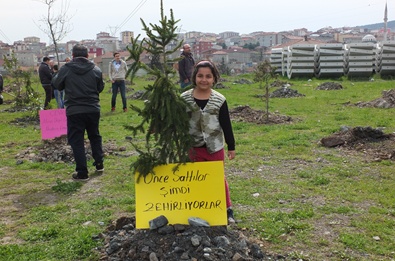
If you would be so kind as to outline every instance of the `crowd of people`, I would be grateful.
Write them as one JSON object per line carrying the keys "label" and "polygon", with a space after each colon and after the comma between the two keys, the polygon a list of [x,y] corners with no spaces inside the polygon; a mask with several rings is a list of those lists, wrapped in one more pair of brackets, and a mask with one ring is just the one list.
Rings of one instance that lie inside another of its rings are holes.
{"label": "crowd of people", "polygon": [[[101,110],[100,103],[100,94],[104,88],[103,75],[101,69],[88,59],[88,50],[85,46],[78,44],[72,48],[72,59],[67,59],[65,64],[59,68],[49,57],[44,57],[38,71],[41,84],[45,92],[44,109],[50,109],[49,104],[54,97],[58,108],[65,108],[67,123],[67,138],[73,152],[76,166],[72,178],[78,181],[89,181],[89,175],[85,151],[84,138],[86,132],[91,145],[96,172],[102,173],[104,169],[104,157],[102,145],[102,137],[99,130],[100,114]],[[189,152],[189,157],[192,162],[213,161],[225,161],[225,154],[230,161],[235,158],[235,141],[226,98],[213,88],[219,80],[220,75],[214,63],[208,60],[200,61],[196,64],[192,54],[190,44],[185,44],[177,68],[179,73],[180,85],[183,90],[181,97],[190,105],[188,111],[190,118],[189,122],[192,145]],[[120,58],[120,53],[114,52],[114,58],[109,65],[109,78],[112,85],[111,111],[115,111],[117,95],[119,91],[122,99],[123,112],[127,112],[126,92],[125,79],[128,69],[126,62]],[[228,223],[235,222],[231,202],[228,181],[224,179]],[[0,95],[3,88],[3,80],[0,74]],[[225,144],[228,148],[225,153]]]}

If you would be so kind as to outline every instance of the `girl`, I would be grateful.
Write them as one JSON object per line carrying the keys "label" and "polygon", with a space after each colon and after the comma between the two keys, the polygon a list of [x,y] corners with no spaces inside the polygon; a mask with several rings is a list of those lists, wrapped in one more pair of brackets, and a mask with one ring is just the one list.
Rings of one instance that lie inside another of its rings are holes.
{"label": "girl", "polygon": [[[209,61],[200,61],[195,67],[192,76],[192,86],[193,88],[181,94],[181,97],[193,108],[190,112],[190,127],[189,132],[192,137],[192,147],[188,155],[193,162],[206,161],[224,161],[225,154],[224,149],[224,141],[228,148],[227,155],[230,160],[235,159],[235,142],[226,99],[222,94],[212,89],[219,80],[219,73],[214,64]],[[228,184],[225,177],[226,203],[227,207],[228,223],[235,223],[234,219]]]}

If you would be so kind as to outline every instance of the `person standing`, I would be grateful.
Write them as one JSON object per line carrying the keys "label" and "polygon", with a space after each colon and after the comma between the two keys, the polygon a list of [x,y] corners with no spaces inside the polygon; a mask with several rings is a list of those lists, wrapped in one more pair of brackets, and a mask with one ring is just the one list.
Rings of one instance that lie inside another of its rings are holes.
{"label": "person standing", "polygon": [[112,94],[111,107],[111,111],[115,111],[116,107],[116,100],[118,92],[118,89],[121,95],[123,106],[123,111],[127,113],[126,92],[125,79],[128,69],[126,62],[120,58],[120,53],[116,52],[114,52],[113,57],[114,55],[114,59],[110,62],[109,67],[109,76],[110,80],[112,83]]}
{"label": "person standing", "polygon": [[52,80],[52,70],[50,66],[50,58],[46,57],[43,57],[43,62],[40,64],[39,69],[39,76],[41,84],[45,91],[45,95],[44,110],[48,109],[48,105],[52,99],[53,93],[51,82]]}
{"label": "person standing", "polygon": [[191,78],[195,62],[193,56],[191,52],[191,48],[189,44],[184,44],[183,47],[183,51],[181,55],[182,59],[178,62],[178,68],[181,88],[184,88],[190,85],[191,85]]}
{"label": "person standing", "polygon": [[2,95],[3,89],[3,77],[1,73],[0,75],[0,104],[3,104],[4,100]]}
{"label": "person standing", "polygon": [[87,165],[87,161],[85,153],[84,138],[85,131],[87,132],[90,143],[96,171],[100,173],[104,171],[102,142],[102,138],[99,132],[100,108],[100,101],[99,94],[103,91],[104,87],[102,72],[95,64],[88,60],[88,49],[83,45],[78,44],[73,47],[72,52],[73,60],[61,67],[57,75],[55,75],[53,83],[56,89],[65,91],[65,98],[64,102],[66,110],[67,126],[67,134],[68,142],[72,148],[76,166],[76,172],[72,176],[73,179],[79,181],[85,181],[89,179]]}
{"label": "person standing", "polygon": [[0,74],[0,95],[3,91],[3,86],[4,82],[3,81],[3,77],[1,73]]}
{"label": "person standing", "polygon": [[[230,160],[235,159],[235,141],[226,98],[221,94],[211,88],[219,81],[219,73],[214,64],[209,61],[201,61],[196,66],[192,75],[192,88],[182,93],[181,97],[191,106],[188,112],[190,114],[189,129],[189,133],[192,138],[192,147],[189,152],[189,157],[192,162],[213,161],[224,161],[225,157],[224,144],[227,143],[227,155]],[[229,186],[225,177],[225,186],[228,223],[235,223],[230,197]]]}
{"label": "person standing", "polygon": [[[57,103],[57,108],[59,109],[63,109],[64,107],[64,101],[63,97],[64,95],[64,91],[60,91],[55,88],[54,89],[54,96]],[[53,67],[53,80],[54,78],[58,72],[58,65],[55,64]],[[52,87],[54,87],[53,85]]]}

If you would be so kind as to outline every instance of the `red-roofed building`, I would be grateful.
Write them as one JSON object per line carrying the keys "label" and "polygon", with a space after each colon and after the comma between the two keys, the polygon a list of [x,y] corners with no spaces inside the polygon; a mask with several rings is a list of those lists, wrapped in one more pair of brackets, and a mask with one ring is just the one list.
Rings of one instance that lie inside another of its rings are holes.
{"label": "red-roofed building", "polygon": [[201,58],[203,53],[207,52],[208,50],[212,49],[213,43],[209,41],[198,41],[193,47],[193,52],[195,57],[200,58]]}
{"label": "red-roofed building", "polygon": [[92,46],[88,48],[88,52],[90,56],[93,55],[94,57],[98,57],[104,55],[104,49],[100,47]]}

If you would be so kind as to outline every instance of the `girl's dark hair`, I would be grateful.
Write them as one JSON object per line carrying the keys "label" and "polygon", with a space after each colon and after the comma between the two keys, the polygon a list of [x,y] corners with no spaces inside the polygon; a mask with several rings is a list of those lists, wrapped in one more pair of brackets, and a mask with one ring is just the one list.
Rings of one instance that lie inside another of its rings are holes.
{"label": "girl's dark hair", "polygon": [[205,67],[210,68],[211,71],[214,77],[214,85],[219,81],[220,75],[218,70],[214,64],[210,61],[206,60],[202,60],[196,64],[192,75],[192,80],[193,86],[196,86],[196,76],[199,69],[200,68]]}

